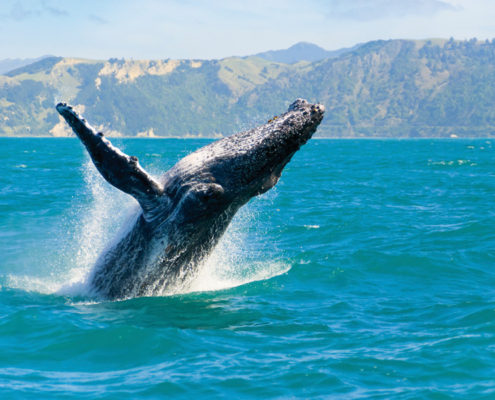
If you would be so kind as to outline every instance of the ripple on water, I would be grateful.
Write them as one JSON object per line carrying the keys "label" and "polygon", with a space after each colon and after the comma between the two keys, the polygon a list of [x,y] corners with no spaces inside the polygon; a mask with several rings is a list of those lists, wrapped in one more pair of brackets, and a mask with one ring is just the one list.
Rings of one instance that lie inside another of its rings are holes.
{"label": "ripple on water", "polygon": [[[236,220],[218,248],[192,281],[167,296],[112,302],[91,298],[84,283],[99,252],[133,213],[133,202],[108,186],[96,175],[76,140],[37,140],[4,141],[0,153],[12,172],[0,175],[0,306],[0,391],[3,398],[269,398],[491,398],[495,396],[495,301],[495,251],[493,196],[495,192],[493,147],[486,140],[426,141],[320,141],[307,144],[289,164],[277,189],[253,201]],[[158,172],[206,141],[164,140],[124,141],[127,152],[138,155],[142,164]]]}

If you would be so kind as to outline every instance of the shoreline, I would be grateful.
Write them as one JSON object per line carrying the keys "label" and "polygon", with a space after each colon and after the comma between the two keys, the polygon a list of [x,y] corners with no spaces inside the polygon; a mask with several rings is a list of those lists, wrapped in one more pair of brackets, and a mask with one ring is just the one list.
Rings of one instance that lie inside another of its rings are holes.
{"label": "shoreline", "polygon": [[[430,137],[314,137],[310,140],[388,140],[453,140],[451,141],[460,140],[495,140],[495,136],[482,136],[450,137],[443,137],[434,136]],[[107,138],[113,140],[166,140],[170,139],[191,140],[218,140],[231,136],[215,137],[214,136],[208,137],[203,136],[191,137],[193,136],[185,137],[180,136],[160,137],[143,137],[121,136],[104,136]],[[77,139],[77,136],[53,136],[49,135],[43,136],[29,136],[0,136],[0,140],[5,139]]]}

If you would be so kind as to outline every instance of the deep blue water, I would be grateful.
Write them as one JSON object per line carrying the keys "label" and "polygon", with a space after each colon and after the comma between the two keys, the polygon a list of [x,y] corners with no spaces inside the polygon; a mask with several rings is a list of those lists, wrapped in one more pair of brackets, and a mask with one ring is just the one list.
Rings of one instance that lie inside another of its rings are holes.
{"label": "deep blue water", "polygon": [[[221,243],[186,294],[100,303],[87,295],[84,279],[97,255],[124,223],[136,204],[101,179],[75,139],[0,139],[0,398],[73,399],[88,398],[257,398],[495,399],[495,149],[491,140],[314,140],[304,146],[287,167],[275,189],[249,203],[236,218]],[[147,140],[113,140],[129,154],[137,155],[148,170],[158,173],[207,140]]]}

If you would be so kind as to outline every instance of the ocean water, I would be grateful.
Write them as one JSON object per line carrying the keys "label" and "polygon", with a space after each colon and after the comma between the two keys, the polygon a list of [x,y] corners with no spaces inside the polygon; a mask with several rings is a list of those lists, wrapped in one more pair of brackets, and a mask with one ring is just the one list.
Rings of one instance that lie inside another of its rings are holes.
{"label": "ocean water", "polygon": [[[221,242],[189,287],[170,296],[119,301],[97,301],[88,295],[85,279],[98,254],[126,223],[136,206],[133,200],[106,184],[96,171],[76,139],[0,139],[0,399],[119,399],[198,398],[495,399],[495,140],[311,140],[286,168],[276,188],[249,203],[237,216]],[[148,170],[159,173],[196,148],[209,142],[205,140],[141,140],[112,140],[130,154],[137,155]]]}

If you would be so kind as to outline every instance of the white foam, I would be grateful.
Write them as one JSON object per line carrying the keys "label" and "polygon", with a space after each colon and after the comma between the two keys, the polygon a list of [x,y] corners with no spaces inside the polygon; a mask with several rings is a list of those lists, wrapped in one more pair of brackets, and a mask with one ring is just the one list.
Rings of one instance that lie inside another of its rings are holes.
{"label": "white foam", "polygon": [[209,258],[204,267],[199,269],[198,274],[190,281],[189,286],[181,293],[215,291],[229,289],[249,283],[270,279],[288,272],[292,266],[278,262],[268,263],[260,262],[256,262],[249,265],[236,265],[220,261],[218,263],[215,256]]}
{"label": "white foam", "polygon": [[[273,249],[273,244],[267,243],[262,223],[263,219],[258,215],[257,208],[262,203],[261,199],[257,199],[242,208],[238,211],[226,232],[212,252],[197,268],[196,273],[187,278],[183,283],[172,288],[168,288],[164,295],[223,290],[232,288],[253,282],[270,279],[288,272],[291,268],[291,265],[280,260],[274,260],[267,252],[268,248]],[[275,190],[264,195],[263,202],[271,203],[276,195]]]}
{"label": "white foam", "polygon": [[307,229],[319,229],[320,227],[320,225],[305,225],[303,226]]}

